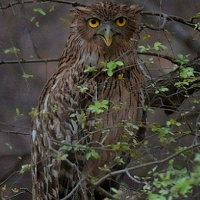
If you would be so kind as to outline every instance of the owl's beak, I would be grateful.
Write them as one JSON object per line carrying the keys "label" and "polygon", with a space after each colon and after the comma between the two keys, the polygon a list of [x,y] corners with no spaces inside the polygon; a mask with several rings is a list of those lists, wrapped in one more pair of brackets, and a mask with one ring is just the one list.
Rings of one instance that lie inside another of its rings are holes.
{"label": "owl's beak", "polygon": [[102,38],[103,40],[108,47],[111,45],[113,38],[113,33],[110,26],[108,24],[104,30],[103,29]]}
{"label": "owl's beak", "polygon": [[107,33],[104,35],[104,40],[105,44],[109,47],[111,45],[113,37],[112,39],[112,35],[113,36],[111,32]]}

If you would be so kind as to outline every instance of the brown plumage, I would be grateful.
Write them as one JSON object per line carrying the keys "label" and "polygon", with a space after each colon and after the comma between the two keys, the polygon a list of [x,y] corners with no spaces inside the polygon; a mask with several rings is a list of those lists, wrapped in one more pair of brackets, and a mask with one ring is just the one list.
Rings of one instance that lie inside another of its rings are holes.
{"label": "brown plumage", "polygon": [[[143,88],[145,87],[143,73],[137,61],[137,57],[136,52],[138,40],[139,27],[136,23],[136,17],[142,8],[135,5],[128,6],[104,2],[85,7],[76,7],[74,10],[74,19],[71,26],[68,41],[60,62],[58,71],[52,76],[46,84],[40,97],[36,115],[33,120],[32,143],[32,164],[33,186],[33,200],[62,199],[81,200],[102,199],[106,197],[105,192],[102,192],[102,188],[110,193],[110,187],[118,187],[122,176],[118,176],[109,178],[96,188],[93,183],[104,176],[110,171],[116,170],[122,168],[128,164],[129,160],[128,153],[121,149],[116,149],[113,145],[120,144],[120,142],[130,143],[133,138],[124,127],[127,123],[139,124],[143,116]],[[124,65],[116,68],[113,74],[108,75],[105,65],[111,61],[122,61]],[[100,111],[91,110],[95,103]],[[123,158],[124,164],[120,164],[116,158]],[[143,138],[139,134],[138,138]]]}

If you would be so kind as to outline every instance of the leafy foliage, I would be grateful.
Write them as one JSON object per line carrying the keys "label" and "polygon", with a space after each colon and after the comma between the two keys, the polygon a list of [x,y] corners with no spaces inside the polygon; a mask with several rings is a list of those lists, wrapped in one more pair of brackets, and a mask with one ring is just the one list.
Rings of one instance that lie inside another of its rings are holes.
{"label": "leafy foliage", "polygon": [[108,105],[109,101],[107,100],[102,100],[100,101],[96,101],[93,105],[89,105],[88,110],[89,110],[93,113],[100,114],[104,112],[104,110],[107,110],[108,109]]}
{"label": "leafy foliage", "polygon": [[165,172],[156,172],[156,171],[155,167],[154,170],[148,173],[152,173],[154,178],[153,183],[154,184],[150,186],[149,184],[144,185],[143,190],[148,193],[148,199],[151,200],[155,199],[162,200],[172,200],[176,198],[183,197],[189,197],[192,191],[193,186],[200,184],[200,178],[198,174],[199,174],[200,170],[200,155],[198,154],[197,153],[194,159],[194,163],[193,171],[188,171],[188,169],[184,167],[180,169],[178,169],[174,167],[175,163],[174,162],[175,160],[173,159],[169,161],[169,165]]}
{"label": "leafy foliage", "polygon": [[109,77],[113,76],[114,72],[114,71],[116,68],[124,65],[122,61],[111,61],[107,63],[102,62],[102,65],[105,67],[101,70],[107,72],[107,74]]}

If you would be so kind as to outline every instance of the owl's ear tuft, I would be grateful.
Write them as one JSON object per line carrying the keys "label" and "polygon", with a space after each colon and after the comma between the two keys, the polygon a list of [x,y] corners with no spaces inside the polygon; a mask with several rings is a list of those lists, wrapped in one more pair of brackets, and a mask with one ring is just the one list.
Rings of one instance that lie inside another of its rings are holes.
{"label": "owl's ear tuft", "polygon": [[142,11],[144,7],[140,5],[131,5],[130,8],[130,10],[136,14],[138,14]]}
{"label": "owl's ear tuft", "polygon": [[91,12],[91,8],[83,6],[77,6],[77,7],[72,10],[72,12],[75,14],[73,15],[81,14],[85,14],[83,13],[87,14]]}

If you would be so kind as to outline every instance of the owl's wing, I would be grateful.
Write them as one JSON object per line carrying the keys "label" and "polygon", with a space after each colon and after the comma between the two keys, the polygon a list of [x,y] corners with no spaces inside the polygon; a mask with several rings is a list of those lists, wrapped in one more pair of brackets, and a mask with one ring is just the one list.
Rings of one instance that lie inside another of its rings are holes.
{"label": "owl's wing", "polygon": [[[67,196],[71,197],[75,195],[74,199],[86,199],[86,195],[85,191],[87,191],[85,182],[86,176],[82,171],[87,171],[85,165],[86,160],[85,158],[86,146],[92,138],[89,133],[94,123],[94,119],[89,117],[91,114],[87,108],[95,95],[96,90],[94,81],[89,81],[77,68],[77,64],[68,63],[68,67],[61,67],[49,80],[46,84],[40,96],[38,108],[33,118],[32,133],[32,137],[31,141],[32,145],[32,166],[33,188],[33,199],[41,200],[44,199],[60,199]],[[84,88],[87,88],[87,92],[83,92]],[[76,191],[80,191],[80,194]]]}

